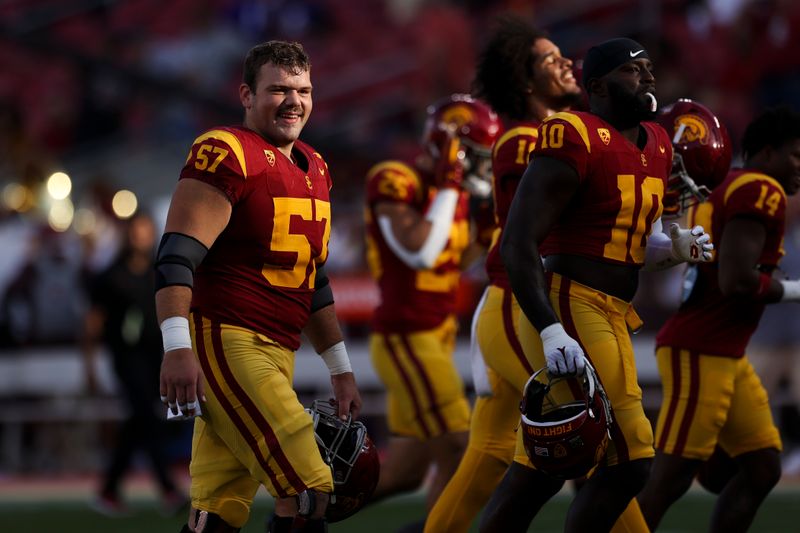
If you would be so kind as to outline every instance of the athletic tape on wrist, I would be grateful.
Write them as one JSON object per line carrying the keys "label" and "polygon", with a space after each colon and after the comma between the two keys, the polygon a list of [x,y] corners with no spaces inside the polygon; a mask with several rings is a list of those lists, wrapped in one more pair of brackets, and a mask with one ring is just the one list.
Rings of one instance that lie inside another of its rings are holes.
{"label": "athletic tape on wrist", "polygon": [[174,316],[168,318],[161,322],[160,327],[162,334],[164,349],[164,353],[173,350],[183,348],[192,348],[190,331],[187,317]]}
{"label": "athletic tape on wrist", "polygon": [[783,287],[783,294],[781,298],[782,302],[800,302],[800,280],[783,280],[779,283],[781,283]]}
{"label": "athletic tape on wrist", "polygon": [[351,366],[344,341],[340,341],[340,342],[324,350],[320,355],[328,368],[331,376],[349,372],[353,372]]}

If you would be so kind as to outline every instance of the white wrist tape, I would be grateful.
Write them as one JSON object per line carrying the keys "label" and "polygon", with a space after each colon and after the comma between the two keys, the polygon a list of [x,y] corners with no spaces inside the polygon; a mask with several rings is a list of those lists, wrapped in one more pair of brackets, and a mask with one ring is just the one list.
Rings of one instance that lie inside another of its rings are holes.
{"label": "white wrist tape", "polygon": [[783,295],[780,301],[783,302],[800,302],[800,280],[781,280],[780,282],[783,287]]}
{"label": "white wrist tape", "polygon": [[328,368],[331,375],[336,375],[349,372],[353,372],[351,366],[344,341],[340,341],[340,342],[328,348],[321,353],[320,356]]}
{"label": "white wrist tape", "polygon": [[191,338],[188,321],[186,317],[174,316],[164,320],[160,325],[163,341],[164,353],[177,349],[184,348],[192,348]]}

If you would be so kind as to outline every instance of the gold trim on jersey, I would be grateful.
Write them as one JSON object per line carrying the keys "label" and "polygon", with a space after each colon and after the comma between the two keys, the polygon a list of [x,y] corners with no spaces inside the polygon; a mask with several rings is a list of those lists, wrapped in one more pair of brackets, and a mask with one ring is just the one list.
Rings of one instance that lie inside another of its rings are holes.
{"label": "gold trim on jersey", "polygon": [[240,165],[244,177],[247,178],[247,172],[244,151],[240,141],[235,135],[229,132],[221,130],[211,130],[201,135],[194,141],[193,146],[207,139],[215,139],[226,143],[233,151]]}
{"label": "gold trim on jersey", "polygon": [[417,183],[416,191],[417,200],[422,200],[425,192],[422,181],[417,171],[409,165],[400,161],[386,161],[375,165],[368,171],[367,175],[369,180],[380,173],[386,170],[394,171],[411,177]]}
{"label": "gold trim on jersey", "polygon": [[751,172],[749,173],[745,173],[736,178],[736,179],[726,190],[724,195],[723,204],[726,204],[731,194],[741,187],[755,181],[765,181],[775,186],[781,193],[784,200],[786,199],[784,188],[777,180],[765,174],[759,173]]}
{"label": "gold trim on jersey", "polygon": [[538,129],[534,127],[523,126],[519,126],[511,129],[506,132],[495,142],[492,155],[496,155],[502,145],[515,136],[530,136],[538,139]]}
{"label": "gold trim on jersey", "polygon": [[585,144],[588,152],[591,153],[591,145],[587,127],[580,117],[571,113],[565,112],[560,112],[546,118],[543,122],[543,124],[547,123],[552,120],[559,119],[563,120],[571,124],[576,130],[581,137]]}

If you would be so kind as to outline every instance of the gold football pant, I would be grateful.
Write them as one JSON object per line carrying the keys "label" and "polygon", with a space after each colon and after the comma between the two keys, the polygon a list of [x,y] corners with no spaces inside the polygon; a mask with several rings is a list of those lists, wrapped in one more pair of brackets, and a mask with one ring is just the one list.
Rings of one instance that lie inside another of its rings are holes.
{"label": "gold football pant", "polygon": [[[611,439],[603,464],[611,465],[654,456],[652,427],[645,415],[642,404],[642,392],[638,384],[635,359],[628,329],[635,330],[641,326],[641,321],[629,303],[572,281],[557,274],[547,273],[550,280],[550,301],[567,333],[579,342],[602,382],[613,409],[613,423],[610,429]],[[546,366],[538,333],[524,316],[520,321],[520,341],[537,369]],[[568,386],[554,386],[555,400],[565,403],[574,399]],[[517,448],[514,460],[525,463],[526,457],[520,432],[517,439]]]}
{"label": "gold football pant", "polygon": [[433,330],[409,333],[373,333],[370,337],[370,354],[373,365],[387,392],[387,421],[390,431],[396,435],[425,440],[447,433],[468,431],[469,425],[469,404],[465,395],[463,383],[453,360],[457,325],[454,317],[450,317]]}
{"label": "gold football pant", "polygon": [[[473,409],[468,446],[456,472],[447,485],[429,514],[425,527],[426,533],[450,532],[467,532],[473,520],[488,500],[513,458],[516,439],[516,430],[520,421],[519,405],[522,388],[514,385],[524,384],[529,369],[517,337],[517,327],[520,309],[512,294],[496,286],[488,286],[486,296],[478,317],[475,332],[479,346],[487,365],[488,380],[493,392],[492,396],[479,396]],[[510,379],[499,374],[498,368],[503,370]]]}
{"label": "gold football pant", "polygon": [[195,313],[191,316],[193,345],[204,374],[207,401],[203,406],[203,417],[195,420],[190,471],[191,475],[191,497],[193,507],[220,515],[232,527],[241,527],[246,523],[254,494],[262,483],[275,498],[293,496],[309,488],[324,492],[332,492],[331,469],[323,462],[316,443],[311,418],[300,403],[291,385],[295,353],[264,336],[243,328],[212,322]]}
{"label": "gold football pant", "polygon": [[656,429],[656,447],[666,453],[687,458],[705,460],[709,458],[718,444],[732,457],[764,448],[782,449],[779,431],[774,425],[766,391],[746,356],[737,359],[698,353],[662,345],[656,353],[662,384],[663,396]]}

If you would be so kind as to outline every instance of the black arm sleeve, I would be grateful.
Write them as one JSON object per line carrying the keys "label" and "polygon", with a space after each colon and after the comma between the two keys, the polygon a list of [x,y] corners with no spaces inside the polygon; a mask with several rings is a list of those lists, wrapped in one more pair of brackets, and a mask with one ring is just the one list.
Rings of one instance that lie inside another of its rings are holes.
{"label": "black arm sleeve", "polygon": [[156,291],[168,286],[182,286],[193,287],[193,276],[196,269],[208,252],[208,248],[195,238],[181,233],[170,232],[164,234],[160,242],[155,265],[156,277]]}
{"label": "black arm sleeve", "polygon": [[332,290],[330,286],[329,279],[325,271],[324,266],[321,265],[317,267],[315,281],[315,291],[312,296],[311,307],[311,314],[323,308],[334,303],[334,299]]}

